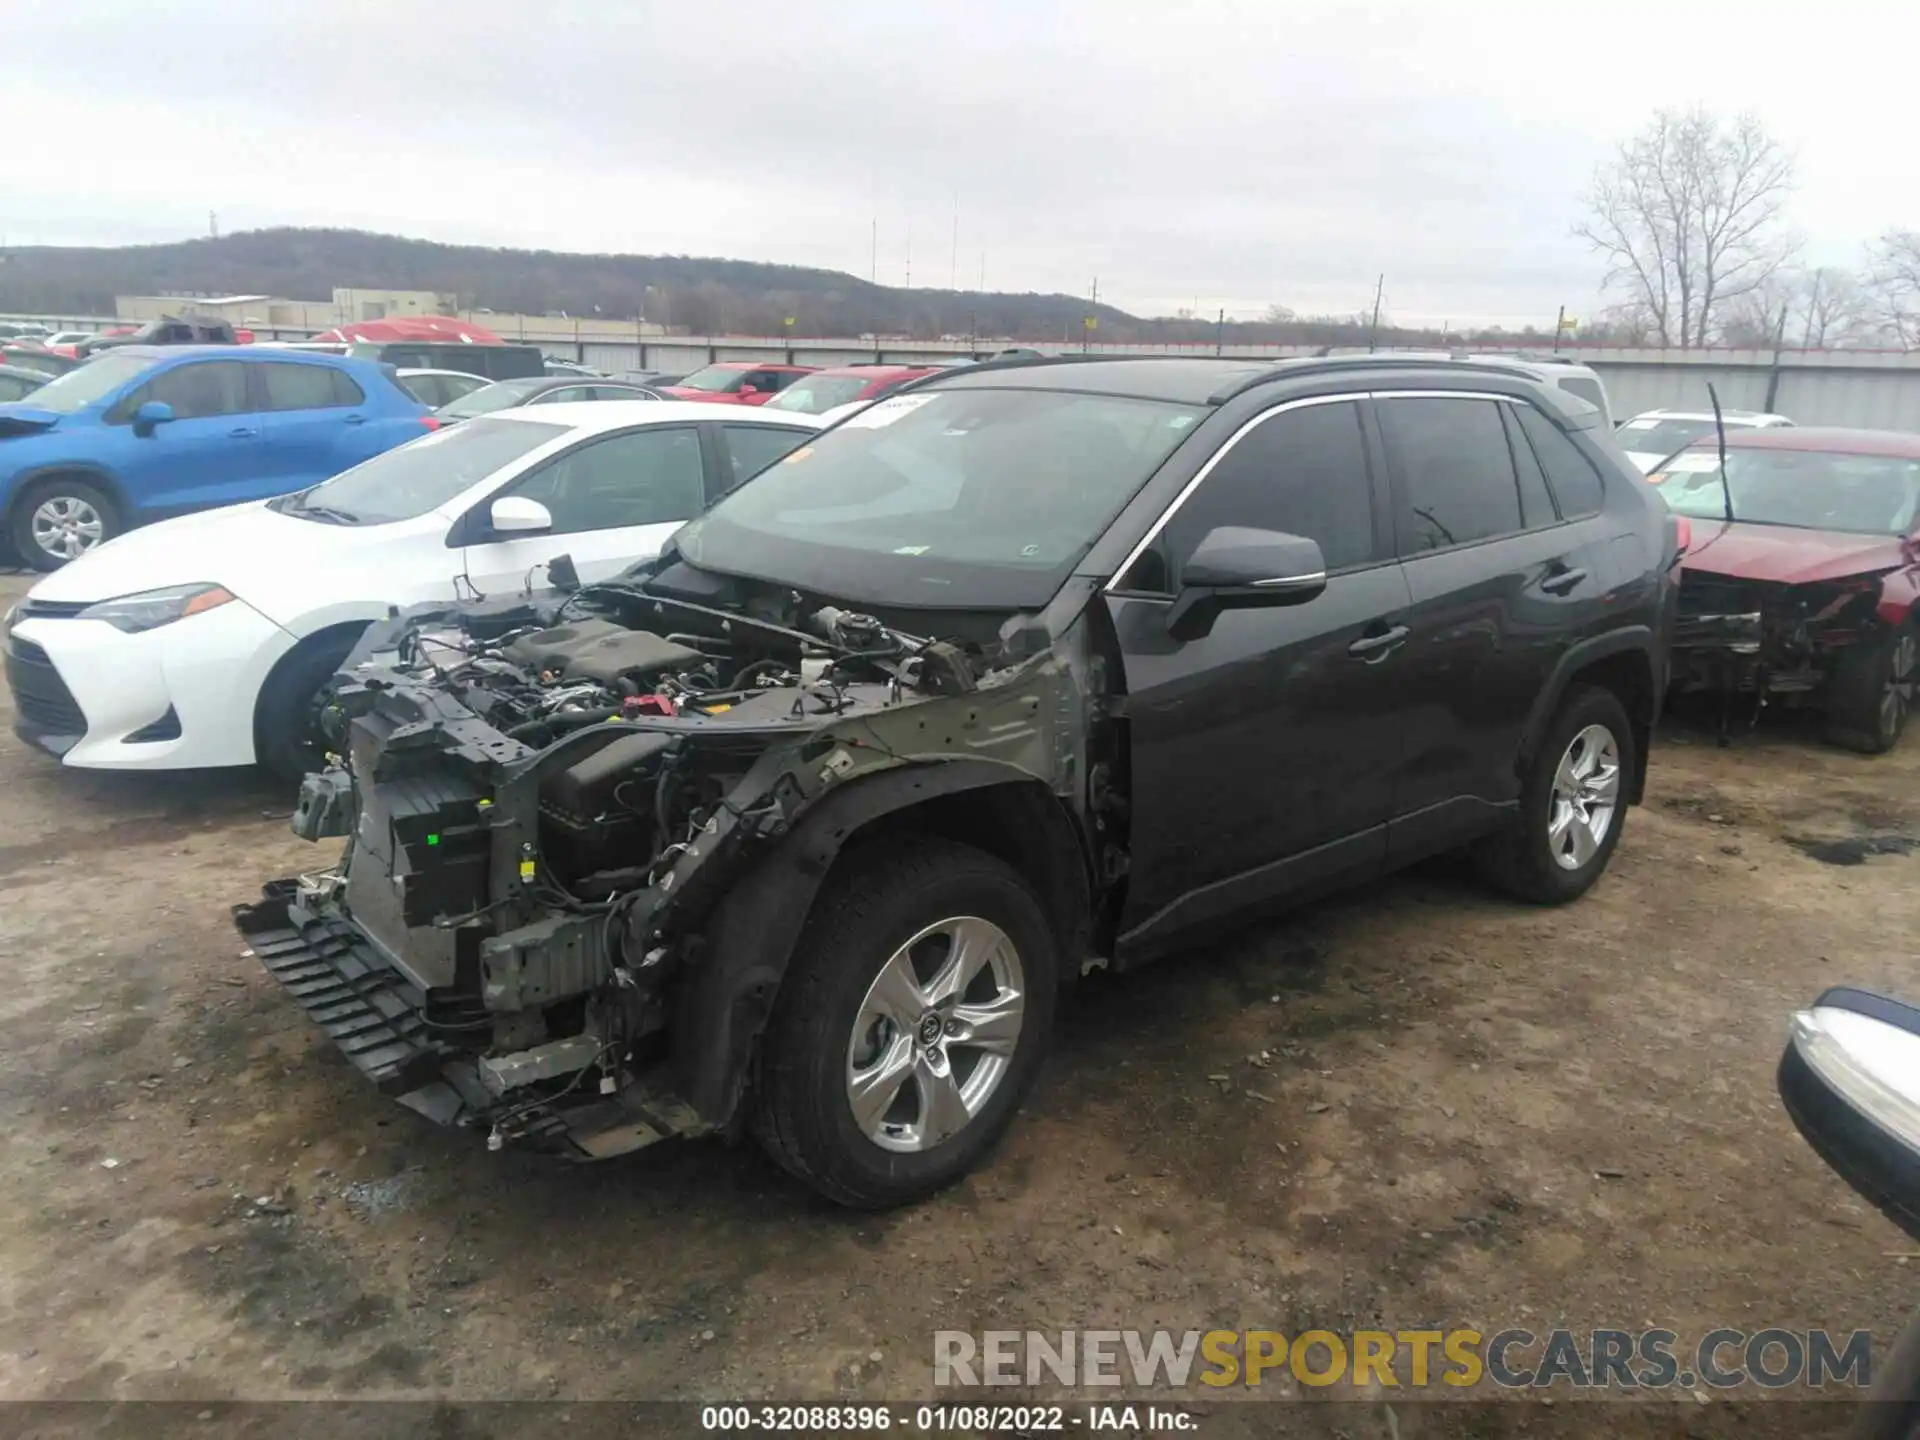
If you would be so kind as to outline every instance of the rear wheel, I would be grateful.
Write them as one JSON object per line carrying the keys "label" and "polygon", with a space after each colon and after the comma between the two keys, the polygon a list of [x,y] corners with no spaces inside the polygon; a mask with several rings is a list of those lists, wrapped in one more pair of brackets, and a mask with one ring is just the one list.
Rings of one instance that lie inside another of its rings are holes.
{"label": "rear wheel", "polygon": [[1486,841],[1478,855],[1482,870],[1494,883],[1516,897],[1537,904],[1562,904],[1583,894],[1604,871],[1620,838],[1637,761],[1632,728],[1622,703],[1612,691],[1589,685],[1574,685],[1569,690],[1532,761],[1522,789],[1519,811],[1507,829]]}
{"label": "rear wheel", "polygon": [[919,1198],[965,1175],[1004,1130],[1038,1070],[1048,1042],[1058,982],[1057,947],[1038,898],[1009,866],[973,847],[931,838],[851,853],[842,860],[806,924],[767,1034],[756,1104],[755,1132],[770,1155],[812,1188],[843,1204],[877,1209]]}
{"label": "rear wheel", "polygon": [[11,539],[24,560],[36,570],[52,571],[94,549],[121,531],[119,512],[110,498],[97,486],[76,478],[54,477],[33,483],[20,497],[10,517]]}
{"label": "rear wheel", "polygon": [[357,642],[360,630],[343,630],[312,637],[281,660],[262,687],[255,718],[255,746],[258,763],[277,779],[296,784],[310,771],[319,769],[325,753],[320,723],[323,692]]}
{"label": "rear wheel", "polygon": [[1916,666],[1920,661],[1920,642],[1914,626],[1910,623],[1884,629],[1880,634],[1841,653],[1830,678],[1827,697],[1825,735],[1831,743],[1865,753],[1878,754],[1892,749],[1904,731],[1915,698]]}

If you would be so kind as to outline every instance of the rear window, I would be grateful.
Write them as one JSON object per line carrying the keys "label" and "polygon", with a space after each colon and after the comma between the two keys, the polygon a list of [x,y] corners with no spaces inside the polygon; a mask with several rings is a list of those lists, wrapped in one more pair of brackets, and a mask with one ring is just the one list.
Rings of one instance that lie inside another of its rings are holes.
{"label": "rear window", "polygon": [[1713,433],[1713,420],[1659,419],[1638,418],[1627,421],[1616,430],[1616,438],[1624,449],[1631,452],[1656,455],[1665,458],[1706,435]]}
{"label": "rear window", "polygon": [[802,378],[767,402],[766,409],[791,411],[816,416],[835,407],[856,401],[874,381],[864,376],[831,376],[815,375]]}

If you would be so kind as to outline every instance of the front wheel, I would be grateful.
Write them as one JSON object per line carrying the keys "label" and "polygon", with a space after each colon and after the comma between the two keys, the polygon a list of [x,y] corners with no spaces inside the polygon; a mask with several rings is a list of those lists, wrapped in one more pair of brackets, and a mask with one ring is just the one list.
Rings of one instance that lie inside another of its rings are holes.
{"label": "front wheel", "polygon": [[110,498],[97,486],[75,479],[57,477],[34,484],[19,498],[10,520],[12,542],[25,561],[37,571],[50,572],[92,550],[120,532],[119,513]]}
{"label": "front wheel", "polygon": [[1574,685],[1569,690],[1532,759],[1523,784],[1518,812],[1505,830],[1487,840],[1479,854],[1482,869],[1494,883],[1517,898],[1536,904],[1563,904],[1583,894],[1604,871],[1619,840],[1638,762],[1633,733],[1624,705],[1612,691],[1589,685]]}
{"label": "front wheel", "polygon": [[1911,623],[1890,627],[1839,654],[1828,685],[1825,736],[1833,744],[1869,754],[1884,753],[1893,748],[1904,731],[1913,704],[1920,645]]}
{"label": "front wheel", "polygon": [[876,844],[842,857],[806,924],[768,1030],[756,1100],[755,1132],[771,1157],[821,1194],[849,1206],[880,1208],[919,1198],[965,1175],[1004,1130],[1036,1074],[1048,1043],[1058,985],[1058,948],[1037,896],[1011,868],[982,850],[928,837],[882,848]]}
{"label": "front wheel", "polygon": [[255,746],[258,763],[277,780],[297,785],[307,773],[319,769],[326,749],[320,725],[323,698],[334,675],[357,643],[360,631],[351,629],[312,636],[278,663],[261,689],[255,716]]}

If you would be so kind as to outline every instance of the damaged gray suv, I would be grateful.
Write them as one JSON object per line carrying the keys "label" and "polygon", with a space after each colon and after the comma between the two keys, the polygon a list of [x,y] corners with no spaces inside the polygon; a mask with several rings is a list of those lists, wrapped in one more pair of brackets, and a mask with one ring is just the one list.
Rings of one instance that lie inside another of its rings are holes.
{"label": "damaged gray suv", "polygon": [[671,1135],[752,1133],[791,1172],[837,1202],[878,1207],[916,1198],[966,1172],[1004,1129],[1041,1065],[1062,984],[1096,967],[1127,968],[1263,911],[1454,846],[1471,846],[1500,885],[1534,903],[1572,900],[1604,870],[1641,786],[1675,593],[1676,527],[1583,405],[1514,369],[1382,356],[1379,361],[1003,360],[933,377],[832,428],[737,489],[618,582],[409,612],[371,630],[338,678],[325,718],[335,758],[304,783],[293,828],[308,838],[346,837],[338,864],[274,886],[235,916],[256,953],[368,1078],[430,1117],[583,1158],[617,1155]]}

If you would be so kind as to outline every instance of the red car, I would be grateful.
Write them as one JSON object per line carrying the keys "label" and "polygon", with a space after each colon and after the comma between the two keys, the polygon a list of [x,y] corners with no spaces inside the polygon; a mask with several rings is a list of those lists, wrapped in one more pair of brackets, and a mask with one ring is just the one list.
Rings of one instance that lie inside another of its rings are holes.
{"label": "red car", "polygon": [[723,362],[708,366],[684,377],[673,386],[658,388],[658,392],[671,398],[711,403],[762,404],[803,376],[814,373],[815,367],[747,362]]}
{"label": "red car", "polygon": [[1679,452],[1649,476],[1673,512],[1690,522],[1673,648],[1673,679],[1678,689],[1753,695],[1755,708],[1775,698],[1818,706],[1830,741],[1866,753],[1883,753],[1897,742],[1912,709],[1920,642],[1920,435],[1881,431],[1793,427],[1727,431],[1724,482],[1715,439],[1710,436]]}
{"label": "red car", "polygon": [[864,364],[823,368],[794,382],[769,403],[772,408],[822,416],[848,406],[863,405],[888,394],[909,382],[940,371],[944,367],[877,364]]}

